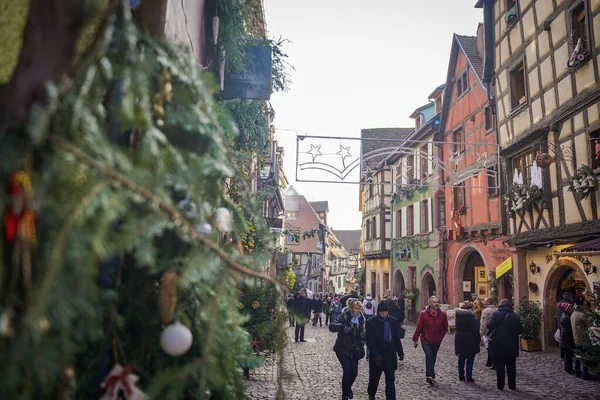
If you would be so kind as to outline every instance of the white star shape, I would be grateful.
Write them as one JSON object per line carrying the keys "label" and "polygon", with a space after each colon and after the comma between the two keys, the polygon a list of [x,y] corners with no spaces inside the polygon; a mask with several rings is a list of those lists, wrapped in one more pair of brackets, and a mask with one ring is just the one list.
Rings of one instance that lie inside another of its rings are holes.
{"label": "white star shape", "polygon": [[336,155],[340,155],[342,158],[342,162],[344,162],[346,157],[351,157],[350,148],[350,146],[346,147],[345,147],[340,144],[340,149],[336,154]]}
{"label": "white star shape", "polygon": [[310,144],[311,148],[307,153],[311,155],[312,157],[312,161],[314,162],[316,158],[317,157],[321,155],[322,155],[321,150],[321,145],[314,146],[316,145]]}

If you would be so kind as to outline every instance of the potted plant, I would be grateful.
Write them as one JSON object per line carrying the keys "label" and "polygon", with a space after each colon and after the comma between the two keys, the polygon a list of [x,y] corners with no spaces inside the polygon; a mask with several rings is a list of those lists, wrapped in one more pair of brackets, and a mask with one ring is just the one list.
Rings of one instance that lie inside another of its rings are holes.
{"label": "potted plant", "polygon": [[542,314],[540,302],[529,300],[526,296],[520,300],[514,311],[519,315],[519,316],[524,328],[520,341],[522,350],[527,351],[541,351],[541,343],[539,339],[539,334],[541,326],[541,318]]}

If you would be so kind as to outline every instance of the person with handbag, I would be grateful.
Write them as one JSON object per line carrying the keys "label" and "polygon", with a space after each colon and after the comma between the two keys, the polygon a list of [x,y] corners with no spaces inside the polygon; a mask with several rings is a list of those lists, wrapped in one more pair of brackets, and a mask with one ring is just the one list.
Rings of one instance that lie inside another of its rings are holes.
{"label": "person with handbag", "polygon": [[347,307],[344,308],[338,318],[329,324],[329,330],[338,334],[333,349],[343,369],[342,386],[342,396],[343,400],[353,399],[352,386],[358,375],[358,361],[365,357],[365,318],[361,311],[363,306],[358,298],[349,298]]}
{"label": "person with handbag", "polygon": [[[487,326],[493,314],[496,312],[497,308],[494,301],[492,297],[487,297],[489,298],[484,299],[484,308],[482,312],[481,318],[480,329],[480,335],[482,339],[487,332]],[[487,351],[487,360],[485,366],[487,367],[491,367],[492,370],[495,370],[495,365],[493,359],[493,354],[491,351],[489,344],[489,336],[486,340],[487,345],[485,346]]]}
{"label": "person with handbag", "polygon": [[[462,303],[460,308],[456,310],[455,354],[458,356],[458,369],[460,381],[466,381],[471,383],[475,382],[473,378],[473,367],[475,355],[480,352],[480,344],[481,338],[479,332],[479,327],[473,311],[473,303],[467,300]],[[466,378],[465,375],[465,362],[466,364]]]}
{"label": "person with handbag", "polygon": [[404,354],[401,342],[401,327],[397,319],[389,314],[389,304],[385,301],[381,301],[377,308],[377,315],[366,322],[367,345],[371,355],[369,362],[369,377],[368,390],[369,400],[374,400],[382,373],[385,374],[385,386],[386,400],[396,400],[395,383],[395,372],[398,366],[398,359],[403,360]]}
{"label": "person with handbag", "polygon": [[523,326],[518,315],[514,312],[511,304],[508,299],[503,299],[500,303],[498,309],[492,316],[488,324],[488,335],[491,339],[490,343],[496,368],[497,380],[497,387],[500,391],[504,389],[506,376],[508,376],[508,387],[512,390],[516,390],[516,359],[519,355],[519,336],[523,331]]}
{"label": "person with handbag", "polygon": [[420,337],[426,360],[426,382],[430,384],[435,384],[435,365],[439,348],[444,337],[448,330],[448,321],[447,316],[439,307],[439,299],[435,296],[429,297],[429,306],[420,313],[416,328],[412,338],[415,349],[418,345],[418,341]]}

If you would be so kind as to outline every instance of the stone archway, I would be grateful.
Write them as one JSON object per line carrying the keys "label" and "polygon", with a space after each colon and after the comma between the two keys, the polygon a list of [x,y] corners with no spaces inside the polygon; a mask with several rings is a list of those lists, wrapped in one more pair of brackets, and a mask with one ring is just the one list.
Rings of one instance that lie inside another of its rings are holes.
{"label": "stone archway", "polygon": [[421,303],[423,308],[427,306],[429,297],[434,296],[432,295],[437,295],[437,289],[435,281],[431,273],[429,272],[424,272],[421,284],[420,293]]}
{"label": "stone archway", "polygon": [[554,339],[554,334],[557,328],[556,314],[557,302],[562,295],[560,285],[564,278],[574,271],[584,281],[586,290],[591,292],[591,287],[582,268],[574,261],[563,259],[559,259],[558,263],[554,264],[549,271],[544,284],[543,303],[543,315],[542,338],[544,349],[546,350],[551,346],[556,346],[558,345]]}
{"label": "stone archway", "polygon": [[392,292],[393,296],[400,297],[402,294],[406,286],[405,287],[405,282],[404,278],[400,269],[396,269],[394,273],[393,278]]}
{"label": "stone archway", "polygon": [[[451,301],[456,305],[465,299],[471,300],[470,293],[476,292],[476,280],[474,276],[474,265],[484,266],[486,271],[486,277],[489,273],[489,269],[485,262],[485,261],[474,244],[469,243],[461,247],[457,253],[453,268],[453,297]],[[463,291],[463,281],[466,280],[471,282],[471,289],[469,292]]]}

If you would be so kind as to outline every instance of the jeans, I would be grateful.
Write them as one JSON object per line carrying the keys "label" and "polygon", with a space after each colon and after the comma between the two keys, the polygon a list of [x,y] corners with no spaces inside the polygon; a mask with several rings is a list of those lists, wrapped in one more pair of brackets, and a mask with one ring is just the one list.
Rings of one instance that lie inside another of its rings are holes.
{"label": "jeans", "polygon": [[[583,377],[587,377],[589,376],[589,372],[587,367],[581,362],[581,356],[577,356],[575,360],[575,371],[578,376],[580,375]],[[583,350],[585,349],[581,346],[577,346],[577,349],[581,352],[585,351]]]}
{"label": "jeans", "polygon": [[305,326],[305,322],[296,321],[295,332],[295,340],[301,339],[299,340],[304,340]]}
{"label": "jeans", "polygon": [[512,389],[516,388],[516,357],[507,357],[496,355],[494,357],[496,367],[497,379],[497,386],[499,389],[503,389],[505,384],[505,368],[506,370],[506,374],[508,377],[508,387]]}
{"label": "jeans", "polygon": [[386,400],[396,400],[395,381],[395,370],[391,369],[384,369],[384,366],[376,366],[372,365],[374,366],[370,366],[369,374],[369,378],[368,389],[367,391],[369,396],[375,396],[377,391],[380,379],[382,373],[385,373],[385,385]]}
{"label": "jeans", "polygon": [[425,354],[426,360],[426,376],[430,377],[435,378],[435,366],[437,355],[440,345],[441,344],[431,344],[421,339],[421,343]]}
{"label": "jeans", "polygon": [[322,322],[321,313],[314,313],[313,316],[313,326],[316,326],[318,320],[320,326],[322,326]]}
{"label": "jeans", "polygon": [[342,397],[352,397],[352,386],[355,381],[358,374],[358,359],[340,354],[336,353],[338,360],[339,360],[343,370],[342,385]]}
{"label": "jeans", "polygon": [[564,370],[567,371],[573,371],[573,349],[570,349],[564,348]]}
{"label": "jeans", "polygon": [[332,315],[333,314],[329,313],[324,314],[326,315],[325,325],[327,326],[332,320]]}
{"label": "jeans", "polygon": [[461,354],[459,354],[458,361],[458,369],[459,377],[465,377],[465,361],[466,363],[466,377],[468,378],[472,378],[473,367],[474,361],[475,356],[465,356]]}

